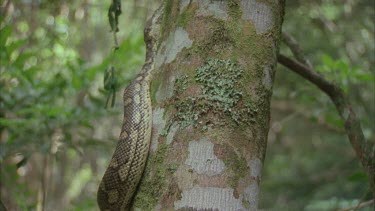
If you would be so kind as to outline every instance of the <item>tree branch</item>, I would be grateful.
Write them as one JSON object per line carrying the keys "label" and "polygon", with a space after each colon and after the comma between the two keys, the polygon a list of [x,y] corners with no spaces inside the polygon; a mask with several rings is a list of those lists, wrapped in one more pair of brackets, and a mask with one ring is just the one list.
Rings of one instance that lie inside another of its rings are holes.
{"label": "tree branch", "polygon": [[293,54],[296,59],[301,63],[306,65],[311,68],[312,68],[312,64],[311,63],[303,54],[303,52],[295,38],[285,32],[282,32],[282,38],[284,42],[289,48]]}
{"label": "tree branch", "polygon": [[308,80],[315,85],[321,90],[328,95],[335,105],[338,112],[340,116],[344,122],[346,132],[348,136],[350,142],[355,151],[357,156],[360,160],[366,171],[370,184],[373,194],[375,197],[374,170],[375,172],[374,151],[374,143],[368,142],[366,141],[361,128],[360,123],[349,101],[347,96],[340,87],[324,78],[324,77],[313,69],[295,60],[289,58],[279,53],[278,58],[278,62],[284,66]]}

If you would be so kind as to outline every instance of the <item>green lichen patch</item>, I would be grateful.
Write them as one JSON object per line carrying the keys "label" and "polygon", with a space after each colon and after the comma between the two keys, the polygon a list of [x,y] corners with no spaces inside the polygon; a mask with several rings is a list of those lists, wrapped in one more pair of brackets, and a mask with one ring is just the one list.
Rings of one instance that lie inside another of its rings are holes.
{"label": "green lichen patch", "polygon": [[208,109],[204,104],[197,101],[197,98],[193,97],[189,97],[184,100],[179,100],[175,105],[177,112],[175,115],[174,120],[177,121],[181,128],[185,128],[190,125],[192,125],[197,128],[199,122],[198,121],[200,117],[206,113],[207,113]]}
{"label": "green lichen patch", "polygon": [[[208,59],[203,66],[199,67],[195,70],[194,81],[187,76],[181,77],[175,80],[174,101],[174,107],[176,111],[173,119],[183,128],[193,124],[194,128],[201,124],[203,130],[206,130],[213,123],[207,119],[213,115],[219,116],[221,120],[225,117],[231,119],[234,123],[239,124],[243,123],[248,125],[253,122],[257,111],[250,103],[246,103],[242,100],[243,95],[239,86],[239,82],[244,71],[238,64],[228,59]],[[184,93],[190,88],[189,85],[199,90],[194,96],[188,95]]]}
{"label": "green lichen patch", "polygon": [[188,85],[188,78],[190,78],[186,75],[180,77],[175,80],[175,84],[174,95],[179,94],[187,89]]}
{"label": "green lichen patch", "polygon": [[202,96],[199,96],[204,99],[210,107],[217,111],[223,111],[224,113],[231,114],[231,111],[238,102],[242,97],[242,93],[234,88],[243,73],[243,69],[233,62],[229,60],[209,59],[204,66],[200,67],[196,70],[196,81],[202,84]]}

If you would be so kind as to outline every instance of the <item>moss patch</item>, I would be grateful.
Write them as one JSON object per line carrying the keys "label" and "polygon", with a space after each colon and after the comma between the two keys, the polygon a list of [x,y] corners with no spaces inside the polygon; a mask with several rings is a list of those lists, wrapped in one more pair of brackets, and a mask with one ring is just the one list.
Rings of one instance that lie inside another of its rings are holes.
{"label": "moss patch", "polygon": [[242,11],[240,5],[240,1],[238,0],[228,0],[228,3],[227,3],[229,11],[228,12],[231,17],[236,20],[240,19],[242,15]]}
{"label": "moss patch", "polygon": [[217,157],[222,160],[227,168],[228,169],[230,169],[230,174],[228,178],[228,184],[235,190],[237,189],[240,179],[244,179],[248,174],[249,170],[249,168],[247,165],[246,159],[241,155],[235,151],[233,147],[227,144],[218,144],[214,146],[214,152]]}
{"label": "moss patch", "polygon": [[152,175],[141,180],[140,188],[134,200],[134,206],[143,210],[154,210],[155,205],[156,206],[166,187],[166,179],[170,174],[168,169],[163,163],[168,150],[168,145],[164,144],[159,144],[158,149],[155,153],[151,155],[147,162],[144,174],[147,175]]}
{"label": "moss patch", "polygon": [[172,21],[168,21],[171,19],[173,4],[173,0],[166,0],[165,2],[165,6],[164,11],[162,23],[162,34],[165,35],[166,31],[170,28],[171,22]]}
{"label": "moss patch", "polygon": [[235,189],[238,185],[239,180],[246,177],[248,170],[247,163],[246,165],[246,160],[242,157],[238,156],[237,154],[233,152],[228,154],[231,155],[228,160],[224,160],[225,165],[234,170],[233,174],[235,174],[230,178],[232,179],[228,182],[231,187]]}
{"label": "moss patch", "polygon": [[198,7],[197,3],[193,3],[190,5],[185,7],[184,9],[178,17],[177,22],[177,26],[184,27],[185,27],[194,16],[196,11],[198,8]]}
{"label": "moss patch", "polygon": [[161,82],[160,77],[154,77],[151,83],[150,91],[151,93],[150,92],[151,101],[152,105],[156,105],[156,94],[161,84]]}
{"label": "moss patch", "polygon": [[[225,21],[217,19],[210,17],[206,17],[207,21],[211,22],[212,26],[209,31],[211,31],[206,35],[207,37],[193,46],[194,51],[201,55],[203,58],[207,58],[211,54],[216,56],[214,57],[220,57],[229,50],[236,46],[236,40],[232,34],[236,34],[230,30],[234,28],[229,27]],[[198,28],[194,30],[199,30]],[[198,40],[202,38],[197,38]]]}

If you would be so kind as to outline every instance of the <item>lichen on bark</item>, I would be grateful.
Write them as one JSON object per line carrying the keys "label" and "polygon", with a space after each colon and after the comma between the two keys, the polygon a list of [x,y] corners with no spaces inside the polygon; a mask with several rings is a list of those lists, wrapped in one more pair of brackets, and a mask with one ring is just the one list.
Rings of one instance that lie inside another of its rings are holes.
{"label": "lichen on bark", "polygon": [[179,96],[183,95],[190,78],[186,76],[176,79],[174,99],[172,102],[175,106],[176,112],[174,119],[183,128],[192,125],[197,128],[198,124],[202,129],[207,130],[208,127],[213,125],[213,123],[202,121],[202,118],[211,114],[217,115],[221,118],[229,117],[236,124],[249,124],[255,121],[254,117],[257,111],[249,103],[242,105],[238,105],[241,100],[243,95],[238,86],[238,83],[242,76],[243,70],[238,64],[228,59],[208,59],[204,64],[204,65],[196,69],[195,80],[189,83],[196,83],[200,91],[195,96],[181,97]]}

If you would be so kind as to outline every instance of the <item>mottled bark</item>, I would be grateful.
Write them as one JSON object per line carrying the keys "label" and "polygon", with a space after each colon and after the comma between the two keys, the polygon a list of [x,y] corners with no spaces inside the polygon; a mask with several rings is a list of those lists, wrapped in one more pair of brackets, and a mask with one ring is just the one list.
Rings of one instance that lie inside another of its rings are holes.
{"label": "mottled bark", "polygon": [[284,5],[284,1],[252,0],[230,0],[226,1],[208,0],[183,0],[177,1],[165,0],[153,23],[152,34],[158,37],[151,91],[153,111],[153,126],[151,147],[145,172],[138,190],[134,198],[133,208],[143,210],[257,210],[261,172],[266,150],[270,113],[270,101],[278,50]]}

